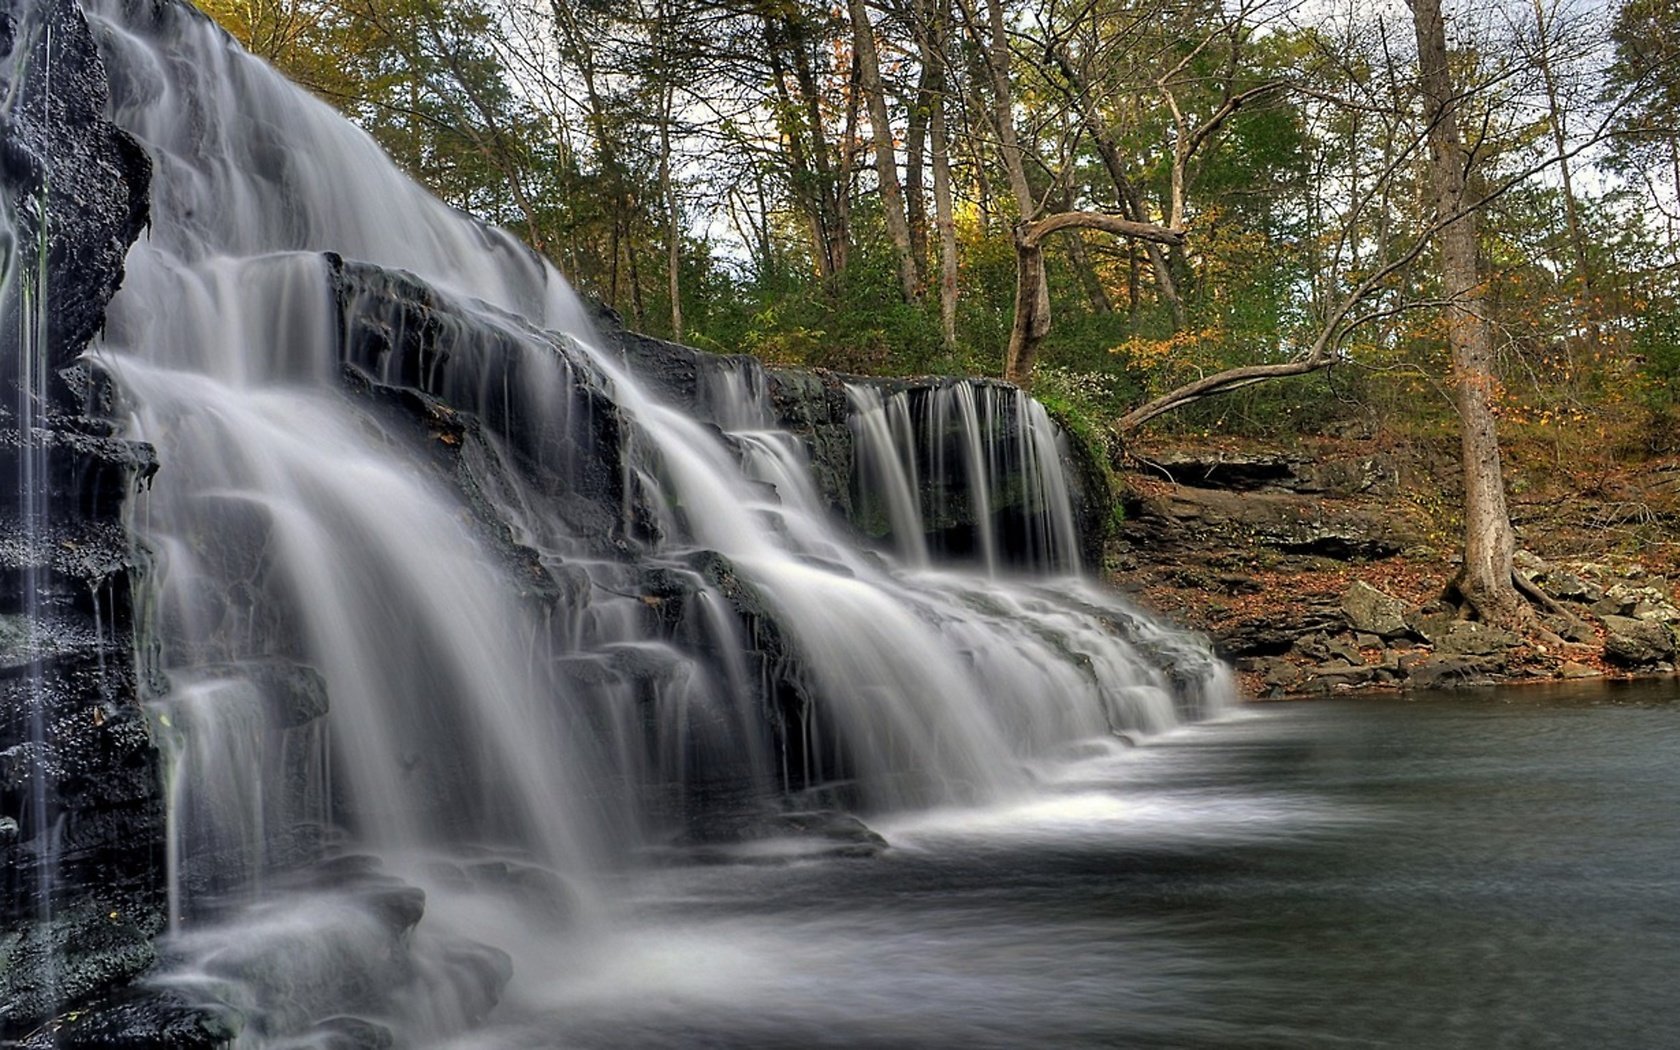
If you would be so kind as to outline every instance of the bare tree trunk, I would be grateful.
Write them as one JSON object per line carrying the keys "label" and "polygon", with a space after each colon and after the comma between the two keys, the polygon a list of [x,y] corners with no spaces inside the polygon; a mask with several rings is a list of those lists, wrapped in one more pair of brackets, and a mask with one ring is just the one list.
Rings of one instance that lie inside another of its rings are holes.
{"label": "bare tree trunk", "polygon": [[[926,0],[914,0],[911,10],[912,30],[919,42],[922,60],[914,96],[910,99],[905,144],[905,192],[911,251],[919,269],[925,268],[928,257],[928,221],[926,195],[927,142],[932,109],[936,101],[933,89],[939,69],[927,59],[928,48],[927,41],[930,30]],[[922,275],[925,286],[925,271]]]}
{"label": "bare tree trunk", "polygon": [[846,111],[843,134],[839,150],[838,177],[835,184],[837,222],[848,235],[841,247],[849,251],[850,239],[849,235],[856,155],[860,71],[857,56],[853,54],[848,75],[846,93]]}
{"label": "bare tree trunk", "polygon": [[1552,59],[1551,27],[1556,21],[1548,23],[1543,0],[1532,0],[1539,37],[1536,58],[1547,97],[1549,122],[1564,198],[1566,225],[1585,300],[1590,298],[1592,279],[1586,242],[1579,214],[1579,206],[1573,192],[1573,181],[1567,144],[1567,131]]}
{"label": "bare tree trunk", "polygon": [[[988,0],[986,34],[982,47],[992,91],[992,115],[999,153],[1017,208],[1017,223],[1014,231],[1018,270],[1015,317],[1002,371],[1005,377],[1024,385],[1029,383],[1038,345],[1048,331],[1050,319],[1049,291],[1044,269],[1041,247],[1029,237],[1028,227],[1037,211],[1027,176],[1014,118],[1007,26],[1001,0]],[[971,34],[981,44],[982,29],[972,0],[958,0]]]}
{"label": "bare tree trunk", "polygon": [[822,250],[827,259],[830,282],[844,272],[848,264],[850,241],[848,208],[851,127],[848,123],[838,174],[832,161],[822,113],[820,88],[808,54],[801,23],[788,15],[787,31],[801,106],[810,140],[810,161],[815,173],[815,198],[823,242]]}
{"label": "bare tree trunk", "polygon": [[950,165],[950,146],[946,123],[946,92],[949,81],[945,64],[946,27],[949,15],[948,0],[933,0],[934,5],[923,41],[923,60],[925,68],[933,71],[929,81],[929,126],[935,217],[940,249],[940,310],[943,341],[947,351],[954,353],[957,347],[956,326],[958,283],[958,259]]}
{"label": "bare tree trunk", "polygon": [[793,113],[795,105],[787,86],[787,73],[777,43],[774,24],[767,16],[764,21],[765,39],[772,79],[779,103],[778,122],[783,140],[786,145],[792,196],[804,212],[812,246],[812,254],[819,277],[826,288],[831,288],[835,268],[823,182],[827,180],[812,170],[798,123],[787,115]]}
{"label": "bare tree trunk", "polygon": [[919,299],[921,285],[920,266],[913,253],[903,191],[899,180],[894,139],[871,25],[863,0],[848,0],[859,79],[869,115],[878,186],[887,231],[897,256],[902,296],[907,303]]}
{"label": "bare tree trunk", "polygon": [[666,245],[667,276],[672,340],[679,342],[683,339],[683,323],[680,274],[681,230],[680,215],[671,172],[670,141],[670,129],[672,102],[671,90],[668,84],[661,93],[662,105],[660,128],[660,151],[659,174],[661,193],[667,214]]}
{"label": "bare tree trunk", "polygon": [[1464,213],[1441,230],[1438,238],[1453,367],[1455,401],[1460,416],[1465,497],[1465,562],[1456,585],[1475,614],[1487,622],[1514,624],[1528,611],[1514,586],[1512,562],[1516,542],[1508,514],[1492,400],[1496,390],[1493,343],[1478,272],[1476,217],[1465,210],[1467,153],[1462,144],[1457,121],[1459,98],[1451,78],[1440,0],[1410,0],[1419,50],[1420,82],[1427,121],[1435,215],[1439,218]]}
{"label": "bare tree trunk", "polygon": [[1085,293],[1091,309],[1095,313],[1105,315],[1113,313],[1113,305],[1100,276],[1091,262],[1082,236],[1075,234],[1066,239],[1069,259]]}
{"label": "bare tree trunk", "polygon": [[1030,225],[1022,221],[1014,230],[1017,276],[1011,333],[1005,359],[1004,379],[1024,386],[1029,385],[1034,367],[1038,348],[1050,326],[1050,312],[1047,304],[1040,306],[1046,286],[1042,244],[1030,237]]}
{"label": "bare tree trunk", "polygon": [[[1025,171],[1023,156],[1015,123],[1010,72],[1011,55],[1002,0],[988,0],[988,22],[989,38],[984,49],[986,64],[992,87],[992,113],[1001,158],[1012,194],[1016,202],[1018,220],[1025,222],[1035,218],[1036,206]],[[973,29],[978,30],[971,0],[961,0]]]}
{"label": "bare tree trunk", "polygon": [[632,317],[634,330],[645,331],[647,327],[641,277],[637,257],[636,246],[639,238],[635,229],[635,215],[629,212],[624,220],[624,234],[621,239],[626,261],[626,266],[630,288]]}
{"label": "bare tree trunk", "polygon": [[[971,169],[974,177],[980,230],[983,235],[989,235],[994,231],[997,209],[994,203],[995,197],[985,147],[988,143],[979,126],[981,115],[989,112],[983,96],[982,85],[989,77],[985,70],[983,48],[964,46],[964,57],[968,74],[963,79],[966,97],[964,106],[959,108],[962,124],[960,140],[970,144]],[[972,4],[964,0],[957,0],[964,13],[965,24],[972,25]]]}

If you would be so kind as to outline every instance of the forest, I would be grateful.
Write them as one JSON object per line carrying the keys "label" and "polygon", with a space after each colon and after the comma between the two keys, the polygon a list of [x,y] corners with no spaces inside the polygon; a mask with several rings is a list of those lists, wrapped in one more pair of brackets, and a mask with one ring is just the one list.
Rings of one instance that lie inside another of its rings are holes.
{"label": "forest", "polygon": [[[1625,0],[1613,9],[1567,0],[1461,5],[1372,3],[942,0],[582,3],[522,0],[203,0],[203,6],[250,49],[345,113],[444,201],[514,231],[638,330],[713,350],[859,374],[999,374],[1027,386],[1072,427],[1113,449],[1144,424],[1197,434],[1291,436],[1357,425],[1420,434],[1487,432],[1467,478],[1499,479],[1495,433],[1565,449],[1665,454],[1680,436],[1680,286],[1676,270],[1680,209],[1680,12],[1661,0]],[[1505,618],[1514,595],[1477,600]]]}

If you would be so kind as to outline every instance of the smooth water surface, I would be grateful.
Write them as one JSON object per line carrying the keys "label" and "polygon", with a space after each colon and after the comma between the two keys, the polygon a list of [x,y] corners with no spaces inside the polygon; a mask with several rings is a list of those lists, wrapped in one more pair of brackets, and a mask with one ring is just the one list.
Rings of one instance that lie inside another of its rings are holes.
{"label": "smooth water surface", "polygon": [[933,813],[881,827],[894,848],[878,859],[671,868],[640,883],[636,918],[619,938],[517,978],[489,1027],[453,1047],[1680,1047],[1680,761],[1680,683],[1509,690],[1421,700],[1367,699],[1259,708],[1131,748],[1098,749],[1068,767],[1043,801],[1000,810]]}

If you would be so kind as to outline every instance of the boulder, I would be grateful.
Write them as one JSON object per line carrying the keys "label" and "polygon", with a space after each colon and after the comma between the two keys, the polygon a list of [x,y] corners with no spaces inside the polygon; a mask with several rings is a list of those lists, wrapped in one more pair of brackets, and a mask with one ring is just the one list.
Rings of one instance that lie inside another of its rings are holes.
{"label": "boulder", "polygon": [[1459,621],[1455,611],[1439,603],[1432,603],[1427,605],[1411,608],[1406,611],[1406,621],[1409,634],[1430,644],[1435,644]]}
{"label": "boulder", "polygon": [[1354,630],[1382,637],[1395,637],[1407,633],[1405,610],[1403,603],[1362,581],[1355,581],[1342,597],[1342,608]]}
{"label": "boulder", "polygon": [[1262,659],[1254,669],[1263,676],[1264,683],[1269,687],[1280,690],[1289,688],[1300,680],[1303,672],[1299,667],[1287,660],[1280,657]]}
{"label": "boulder", "polygon": [[1575,661],[1565,661],[1557,670],[1558,677],[1571,680],[1596,677],[1600,674],[1594,667]]}
{"label": "boulder", "polygon": [[1676,650],[1674,633],[1665,624],[1622,616],[1611,615],[1602,618],[1605,630],[1604,649],[1606,658],[1612,662],[1625,667],[1646,667],[1673,660]]}
{"label": "boulder", "polygon": [[1536,582],[1543,592],[1557,600],[1591,604],[1602,600],[1605,592],[1603,588],[1574,574],[1566,572],[1552,572],[1536,578]]}
{"label": "boulder", "polygon": [[1592,627],[1581,618],[1567,612],[1548,614],[1542,618],[1542,624],[1565,641],[1572,643],[1595,643],[1597,639]]}
{"label": "boulder", "polygon": [[1298,639],[1291,650],[1311,660],[1322,663],[1338,660],[1351,665],[1359,665],[1363,663],[1363,657],[1359,650],[1344,639],[1320,634],[1313,634]]}
{"label": "boulder", "polygon": [[1400,657],[1399,667],[1406,680],[1407,688],[1430,689],[1487,684],[1506,669],[1503,661],[1494,656],[1445,655],[1418,652]]}
{"label": "boulder", "polygon": [[1305,688],[1310,692],[1330,692],[1340,688],[1350,688],[1371,682],[1376,674],[1376,669],[1365,665],[1354,665],[1341,661],[1333,661],[1313,669]]}
{"label": "boulder", "polygon": [[1487,656],[1514,647],[1521,640],[1510,632],[1478,622],[1470,621],[1457,621],[1434,639],[1437,652],[1444,655]]}

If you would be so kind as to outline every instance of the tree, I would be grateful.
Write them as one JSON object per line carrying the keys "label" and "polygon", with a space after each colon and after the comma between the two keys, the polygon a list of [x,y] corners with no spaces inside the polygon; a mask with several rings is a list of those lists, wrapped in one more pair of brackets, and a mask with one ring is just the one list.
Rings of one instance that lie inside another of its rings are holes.
{"label": "tree", "polygon": [[1671,253],[1680,254],[1680,10],[1667,0],[1625,0],[1618,9],[1610,32],[1615,56],[1607,72],[1607,96],[1630,96],[1630,103],[1620,113],[1609,161],[1619,170],[1640,180],[1652,205],[1664,217]]}
{"label": "tree", "polygon": [[1470,608],[1485,622],[1515,624],[1527,608],[1516,591],[1513,563],[1516,541],[1509,517],[1493,401],[1497,387],[1491,329],[1485,312],[1483,283],[1479,273],[1476,212],[1467,206],[1466,176],[1473,159],[1464,147],[1458,123],[1463,97],[1452,79],[1440,0],[1409,0],[1417,38],[1420,86],[1428,135],[1434,216],[1445,223],[1438,237],[1455,403],[1460,418],[1465,518],[1464,565],[1455,584]]}
{"label": "tree", "polygon": [[914,250],[903,188],[899,179],[893,128],[887,109],[885,91],[874,39],[874,31],[863,0],[848,0],[859,79],[869,116],[878,188],[885,224],[897,258],[901,293],[905,302],[915,302],[920,296],[922,282],[921,261]]}

